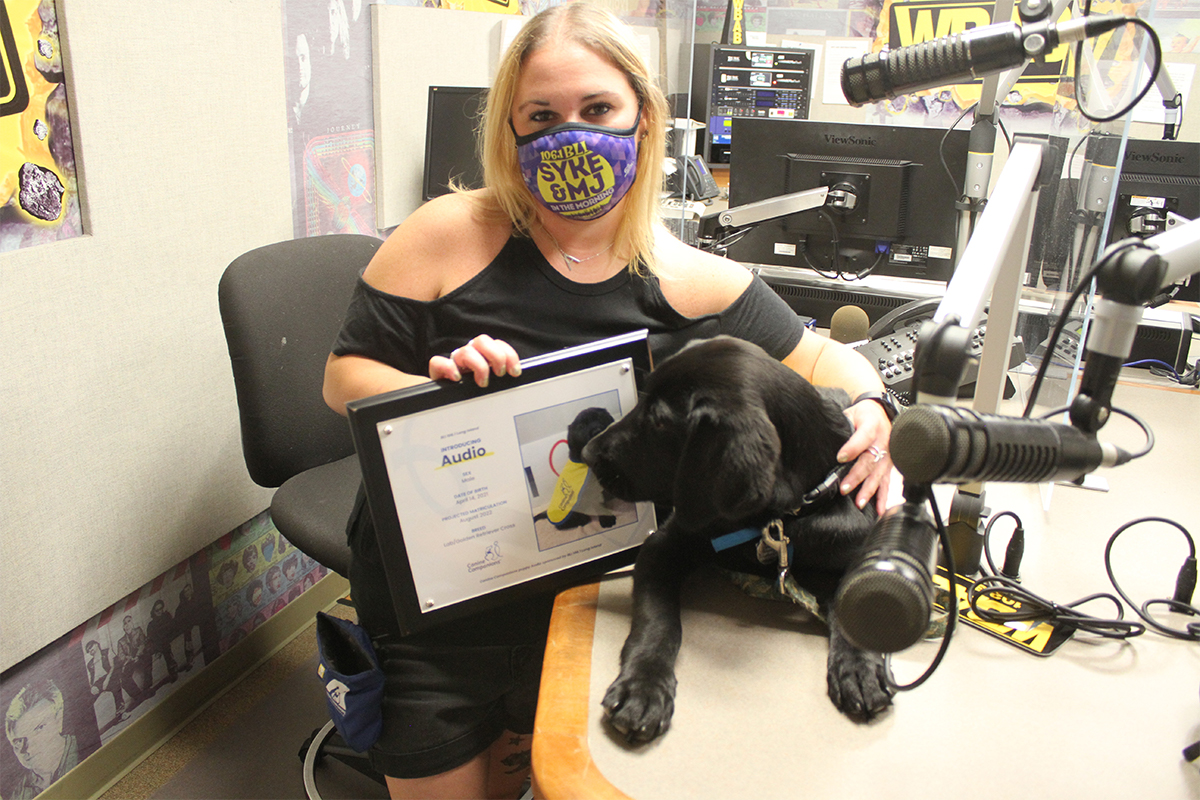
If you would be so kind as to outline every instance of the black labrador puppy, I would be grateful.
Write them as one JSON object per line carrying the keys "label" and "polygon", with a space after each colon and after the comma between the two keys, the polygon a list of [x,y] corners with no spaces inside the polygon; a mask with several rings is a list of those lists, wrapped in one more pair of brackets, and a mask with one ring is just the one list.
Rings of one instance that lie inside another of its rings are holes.
{"label": "black labrador puppy", "polygon": [[583,458],[608,491],[629,501],[651,501],[674,508],[664,524],[644,541],[635,562],[631,631],[622,649],[620,672],[602,701],[609,723],[631,742],[649,741],[667,730],[673,713],[676,684],[674,665],[681,641],[680,594],[683,580],[701,561],[778,580],[780,564],[763,562],[754,539],[715,553],[713,539],[749,526],[757,531],[779,518],[791,547],[788,569],[798,584],[816,596],[829,628],[828,693],[836,707],[856,721],[868,721],[889,707],[892,697],[882,656],[855,648],[841,633],[833,603],[838,583],[860,552],[876,516],[870,505],[862,511],[838,491],[837,452],[853,431],[843,411],[850,398],[843,391],[817,388],[752,344],[727,336],[691,344],[650,373],[637,406],[584,447]]}
{"label": "black labrador puppy", "polygon": [[[551,524],[561,530],[583,527],[596,518],[604,529],[615,526],[616,519],[607,506],[602,486],[591,480],[568,499],[573,507],[562,519]],[[613,423],[613,417],[606,409],[592,407],[581,410],[569,425],[567,430],[568,462],[580,465],[584,464],[582,451],[589,441]],[[535,520],[550,518],[546,511],[535,516]]]}

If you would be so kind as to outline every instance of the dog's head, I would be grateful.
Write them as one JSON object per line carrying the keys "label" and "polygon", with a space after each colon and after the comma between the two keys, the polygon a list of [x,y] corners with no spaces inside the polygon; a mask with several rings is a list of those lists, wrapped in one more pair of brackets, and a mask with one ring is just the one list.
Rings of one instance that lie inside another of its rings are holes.
{"label": "dog's head", "polygon": [[580,411],[569,425],[567,434],[568,456],[571,461],[583,462],[582,452],[587,443],[614,422],[613,417],[605,408],[591,407]]}
{"label": "dog's head", "polygon": [[723,336],[691,345],[661,364],[647,379],[644,394],[636,407],[584,447],[584,459],[608,491],[628,501],[649,501],[674,506],[676,522],[689,529],[724,527],[762,512],[793,507],[806,490],[820,481],[835,464],[837,449],[853,431],[835,402],[823,397],[810,383],[751,343]]}

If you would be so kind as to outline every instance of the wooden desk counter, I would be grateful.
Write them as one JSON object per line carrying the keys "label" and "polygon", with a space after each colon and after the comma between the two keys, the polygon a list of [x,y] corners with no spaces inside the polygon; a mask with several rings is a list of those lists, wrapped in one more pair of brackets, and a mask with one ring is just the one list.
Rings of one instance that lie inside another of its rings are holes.
{"label": "wooden desk counter", "polygon": [[[628,747],[608,733],[599,700],[617,672],[619,652],[629,627],[631,577],[624,576],[565,592],[557,601],[547,654],[532,757],[538,786],[546,799],[754,798],[922,798],[972,794],[1003,798],[1200,798],[1200,770],[1183,760],[1181,750],[1200,738],[1200,645],[1149,633],[1123,643],[1079,635],[1047,659],[1033,656],[976,629],[961,625],[942,665],[924,686],[897,696],[894,709],[872,724],[859,726],[837,713],[824,692],[827,643],[821,627],[792,605],[749,598],[714,571],[690,579],[684,595],[683,644],[677,666],[679,682],[673,726],[661,739],[640,747]],[[1121,384],[1115,403],[1148,419],[1159,441],[1150,456],[1122,467],[1098,472],[1111,486],[1107,493],[1067,486],[987,485],[986,503],[994,514],[1007,509],[1019,513],[1028,535],[1022,577],[1032,591],[1064,604],[1095,592],[1113,592],[1102,563],[1105,544],[1118,526],[1145,515],[1173,518],[1200,538],[1200,453],[1200,394]],[[1123,588],[1137,601],[1170,595],[1187,549],[1182,535],[1169,526],[1148,524],[1129,529],[1113,547],[1113,567]],[[937,643],[923,643],[893,658],[893,670],[901,683],[917,676],[933,656]],[[1115,420],[1102,438],[1132,448],[1138,441]],[[1000,559],[1012,526],[997,522],[993,550]],[[1110,616],[1111,604],[1100,602],[1085,611]]]}

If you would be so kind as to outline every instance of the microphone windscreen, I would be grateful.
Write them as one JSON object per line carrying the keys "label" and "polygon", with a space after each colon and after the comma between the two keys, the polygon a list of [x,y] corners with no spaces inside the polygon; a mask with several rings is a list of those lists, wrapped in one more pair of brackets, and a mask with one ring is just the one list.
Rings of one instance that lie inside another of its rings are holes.
{"label": "microphone windscreen", "polygon": [[916,483],[930,483],[940,478],[948,463],[964,463],[967,459],[961,448],[971,444],[968,436],[954,437],[946,420],[938,409],[920,405],[911,408],[897,420],[893,427],[889,445],[894,464],[905,478]]}
{"label": "microphone windscreen", "polygon": [[861,342],[867,340],[870,323],[868,315],[861,307],[850,305],[838,308],[831,317],[830,330],[830,339],[845,344]]}

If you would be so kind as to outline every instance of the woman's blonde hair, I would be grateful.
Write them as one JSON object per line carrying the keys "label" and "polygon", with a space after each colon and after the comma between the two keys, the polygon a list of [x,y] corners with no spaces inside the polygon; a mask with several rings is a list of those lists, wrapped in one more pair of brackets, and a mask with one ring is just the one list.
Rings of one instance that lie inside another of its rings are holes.
{"label": "woman's blonde hair", "polygon": [[658,219],[668,106],[662,91],[652,77],[630,29],[609,11],[580,1],[548,8],[530,20],[520,31],[502,58],[484,110],[479,149],[485,183],[498,210],[508,217],[517,231],[529,236],[536,215],[536,201],[526,186],[519,168],[515,136],[509,120],[519,75],[529,54],[552,41],[577,42],[608,60],[625,74],[641,106],[647,134],[640,143],[635,180],[624,200],[624,216],[617,230],[614,251],[628,260],[634,269],[655,270],[654,245]]}

